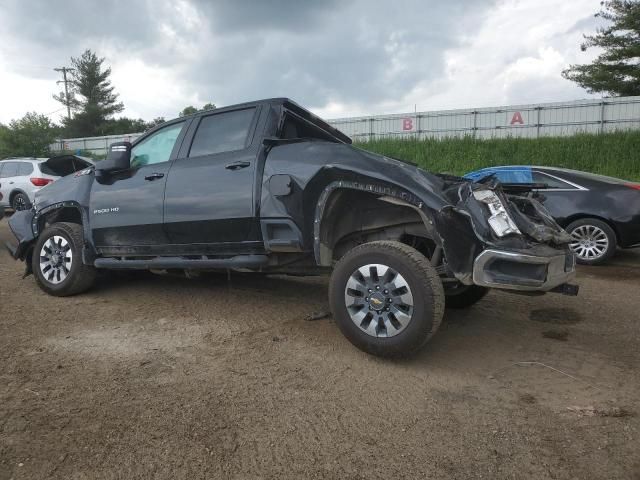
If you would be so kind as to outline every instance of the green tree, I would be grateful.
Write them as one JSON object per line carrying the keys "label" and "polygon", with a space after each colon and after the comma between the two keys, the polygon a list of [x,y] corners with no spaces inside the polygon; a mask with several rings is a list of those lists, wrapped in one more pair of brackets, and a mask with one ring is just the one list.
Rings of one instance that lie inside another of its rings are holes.
{"label": "green tree", "polygon": [[151,121],[146,123],[146,125],[145,130],[149,130],[165,122],[166,121],[164,117],[157,117],[152,120]]}
{"label": "green tree", "polygon": [[20,119],[16,120],[12,120],[8,126],[0,125],[0,157],[17,156],[29,156],[38,157],[47,156],[49,152],[49,147],[56,139],[60,132],[59,127],[54,124],[48,117],[33,112],[29,112]]}
{"label": "green tree", "polygon": [[138,133],[147,130],[147,123],[142,119],[134,119],[126,117],[121,117],[116,119],[107,119],[101,124],[99,128],[102,135],[116,135],[132,133]]}
{"label": "green tree", "polygon": [[177,116],[181,117],[194,114],[201,111],[213,110],[213,109],[217,108],[215,104],[209,102],[204,105],[201,109],[199,109],[191,105],[184,108]]}
{"label": "green tree", "polygon": [[597,30],[596,34],[586,36],[580,48],[584,51],[592,47],[598,47],[604,50],[591,64],[579,65],[572,65],[562,72],[563,77],[577,83],[591,93],[604,93],[614,96],[627,96],[640,95],[640,0],[611,0],[601,2],[602,10],[594,15],[610,22],[609,26]]}
{"label": "green tree", "polygon": [[66,136],[91,136],[103,134],[101,127],[113,114],[121,112],[124,108],[123,103],[118,101],[118,95],[114,93],[114,88],[110,83],[111,67],[103,68],[104,58],[100,58],[93,52],[87,49],[79,58],[72,57],[71,62],[73,66],[71,73],[71,91],[69,99],[54,96],[54,98],[65,105],[68,101],[74,112],[72,118],[63,120]]}
{"label": "green tree", "polygon": [[178,116],[181,117],[189,115],[191,115],[198,112],[198,109],[190,105],[191,106],[184,107],[182,111],[179,112]]}

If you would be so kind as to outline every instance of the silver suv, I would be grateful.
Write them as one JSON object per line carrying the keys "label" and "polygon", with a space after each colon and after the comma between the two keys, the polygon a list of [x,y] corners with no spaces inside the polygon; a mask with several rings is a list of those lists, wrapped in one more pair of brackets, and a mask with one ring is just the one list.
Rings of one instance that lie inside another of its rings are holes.
{"label": "silver suv", "polygon": [[15,210],[22,210],[30,208],[34,200],[35,193],[41,188],[61,177],[92,165],[91,160],[73,155],[62,155],[49,158],[12,158],[0,161],[0,207],[9,207]]}

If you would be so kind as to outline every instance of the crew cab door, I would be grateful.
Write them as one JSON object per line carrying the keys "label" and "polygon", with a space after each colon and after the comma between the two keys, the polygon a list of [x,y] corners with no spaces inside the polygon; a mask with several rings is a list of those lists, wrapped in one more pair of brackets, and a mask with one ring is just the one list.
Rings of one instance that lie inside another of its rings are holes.
{"label": "crew cab door", "polygon": [[172,244],[183,247],[184,252],[212,253],[233,250],[251,249],[252,239],[257,245],[257,223],[255,219],[254,196],[254,177],[256,173],[256,159],[262,146],[254,135],[260,109],[252,107],[231,111],[217,112],[194,119],[178,158],[171,166],[166,187],[164,213],[165,231]]}
{"label": "crew cab door", "polygon": [[169,243],[163,228],[163,200],[165,187],[171,161],[175,158],[186,130],[187,122],[181,121],[166,126],[144,137],[133,146],[131,153],[131,165],[129,169],[109,174],[102,178],[96,178],[92,187],[89,212],[94,244],[104,254],[116,254],[155,253],[151,247]]}

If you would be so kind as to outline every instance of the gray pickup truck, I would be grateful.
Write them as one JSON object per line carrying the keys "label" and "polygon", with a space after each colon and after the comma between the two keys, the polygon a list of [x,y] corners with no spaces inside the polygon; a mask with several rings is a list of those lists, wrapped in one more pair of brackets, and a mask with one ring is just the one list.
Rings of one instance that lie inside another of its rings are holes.
{"label": "gray pickup truck", "polygon": [[39,286],[50,295],[65,296],[81,293],[92,286],[98,269],[236,270],[284,274],[309,275],[331,273],[329,299],[335,321],[349,340],[363,350],[381,356],[403,355],[416,351],[438,330],[445,307],[464,308],[480,300],[490,288],[530,293],[552,291],[575,295],[578,288],[570,283],[575,273],[575,258],[567,246],[571,239],[527,191],[504,191],[496,180],[477,183],[457,177],[432,174],[411,164],[356,148],[348,137],[290,100],[283,98],[245,103],[172,120],[153,129],[131,144],[124,142],[111,145],[107,159],[40,189],[31,209],[14,214],[9,223],[17,242],[8,247],[15,258],[25,261],[27,274],[33,273]]}

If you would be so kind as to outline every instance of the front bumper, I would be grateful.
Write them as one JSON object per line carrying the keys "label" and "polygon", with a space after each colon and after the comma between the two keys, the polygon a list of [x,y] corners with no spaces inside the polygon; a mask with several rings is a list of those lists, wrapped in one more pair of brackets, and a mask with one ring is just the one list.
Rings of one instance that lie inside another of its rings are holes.
{"label": "front bumper", "polygon": [[486,249],[474,260],[473,275],[473,283],[480,286],[521,291],[530,291],[547,292],[567,283],[575,278],[575,255],[570,252],[560,252],[554,249],[541,253],[531,254],[523,252],[506,251],[493,249]]}

